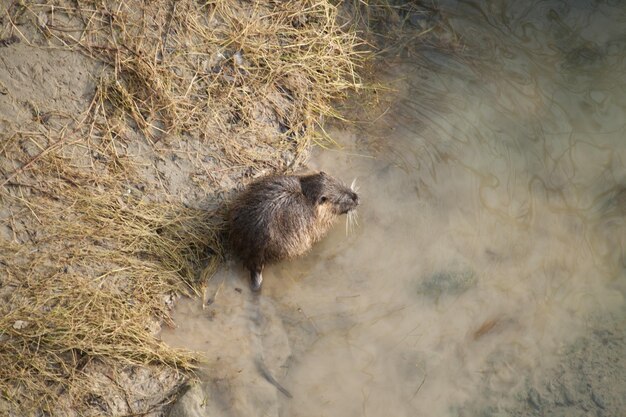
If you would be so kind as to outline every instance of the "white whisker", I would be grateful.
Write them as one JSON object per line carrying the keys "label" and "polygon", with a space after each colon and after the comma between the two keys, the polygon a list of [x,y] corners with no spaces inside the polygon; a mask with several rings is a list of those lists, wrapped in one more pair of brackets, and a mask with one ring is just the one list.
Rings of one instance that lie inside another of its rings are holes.
{"label": "white whisker", "polygon": [[355,229],[358,224],[358,212],[355,210],[351,210],[353,211],[348,212],[346,216],[346,235],[349,235],[353,233]]}
{"label": "white whisker", "polygon": [[[358,224],[358,214],[355,208],[347,213],[346,218],[346,235],[352,234]],[[350,190],[357,194],[359,188],[356,184],[357,178],[355,177],[352,182],[350,186]]]}
{"label": "white whisker", "polygon": [[350,233],[351,229],[351,213],[353,212],[348,212],[346,218],[346,235],[347,237]]}
{"label": "white whisker", "polygon": [[357,178],[355,177],[352,182],[350,186],[350,189],[355,193],[359,191],[359,188],[356,183],[357,182]]}

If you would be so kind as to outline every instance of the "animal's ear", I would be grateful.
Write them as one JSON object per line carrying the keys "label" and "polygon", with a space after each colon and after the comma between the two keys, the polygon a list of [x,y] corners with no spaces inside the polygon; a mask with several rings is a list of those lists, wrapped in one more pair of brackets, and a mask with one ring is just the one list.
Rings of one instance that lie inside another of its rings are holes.
{"label": "animal's ear", "polygon": [[321,177],[327,177],[327,175],[324,171],[320,171],[319,174]]}
{"label": "animal's ear", "polygon": [[302,192],[310,202],[311,204],[315,204],[319,202],[319,178],[314,173],[313,175],[300,176],[300,183]]}

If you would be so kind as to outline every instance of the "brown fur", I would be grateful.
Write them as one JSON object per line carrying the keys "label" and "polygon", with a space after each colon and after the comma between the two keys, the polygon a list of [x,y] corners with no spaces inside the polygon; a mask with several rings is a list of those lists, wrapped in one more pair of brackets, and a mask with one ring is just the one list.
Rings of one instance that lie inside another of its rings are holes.
{"label": "brown fur", "polygon": [[229,228],[229,239],[233,250],[250,271],[254,290],[260,289],[262,278],[261,273],[265,264],[299,256],[309,250],[313,244],[325,235],[339,215],[354,209],[359,203],[359,198],[355,192],[327,174],[321,172],[316,174],[283,176],[270,176],[262,178],[252,183],[240,194],[231,207],[228,218]]}

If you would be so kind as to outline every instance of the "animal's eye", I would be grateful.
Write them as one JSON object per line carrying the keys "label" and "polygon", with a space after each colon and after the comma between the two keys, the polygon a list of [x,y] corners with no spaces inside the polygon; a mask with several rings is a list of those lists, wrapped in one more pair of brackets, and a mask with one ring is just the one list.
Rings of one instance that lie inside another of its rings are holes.
{"label": "animal's eye", "polygon": [[322,196],[321,198],[320,196],[320,203],[325,203],[327,201],[327,197],[326,196]]}

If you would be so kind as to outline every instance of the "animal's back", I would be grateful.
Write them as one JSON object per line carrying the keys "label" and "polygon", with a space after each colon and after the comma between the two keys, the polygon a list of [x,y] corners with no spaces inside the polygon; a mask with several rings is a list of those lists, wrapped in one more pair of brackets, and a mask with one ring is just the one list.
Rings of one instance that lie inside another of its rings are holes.
{"label": "animal's back", "polygon": [[231,211],[230,222],[231,240],[234,249],[248,266],[259,263],[269,262],[296,256],[306,251],[313,242],[310,230],[315,218],[315,211],[303,195],[299,179],[292,176],[275,176],[262,179],[249,185],[248,187],[236,201]]}

